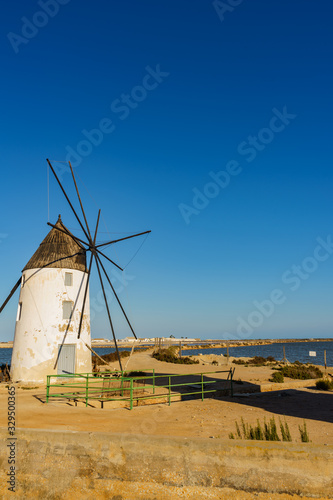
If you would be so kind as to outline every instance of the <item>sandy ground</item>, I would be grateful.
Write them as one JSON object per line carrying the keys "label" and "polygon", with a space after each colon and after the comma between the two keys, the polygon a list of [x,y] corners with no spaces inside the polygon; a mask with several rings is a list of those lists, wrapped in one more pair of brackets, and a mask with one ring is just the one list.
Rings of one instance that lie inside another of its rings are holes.
{"label": "sandy ground", "polygon": [[[109,432],[124,432],[157,435],[212,438],[228,438],[230,432],[235,433],[235,423],[243,418],[245,422],[255,425],[258,418],[262,424],[274,415],[278,425],[280,419],[287,422],[294,442],[301,442],[298,427],[305,419],[310,439],[313,443],[322,445],[333,444],[333,394],[311,388],[301,388],[270,392],[252,394],[248,396],[240,395],[233,398],[228,396],[217,399],[194,400],[173,402],[170,406],[164,403],[136,407],[131,411],[124,408],[111,409],[107,408],[75,406],[71,404],[59,403],[45,403],[45,387],[24,389],[18,384],[16,390],[16,427],[21,428],[56,429]],[[152,358],[149,351],[133,354],[127,365],[126,370],[143,370],[149,368],[155,368],[156,373],[164,374],[173,373],[194,373],[228,369],[235,366],[234,380],[240,379],[245,383],[235,385],[235,393],[253,388],[253,384],[268,382],[273,370],[268,367],[247,367],[236,365],[214,366],[206,364],[192,365],[178,365],[160,362]],[[2,408],[7,406],[7,393],[6,384],[2,383],[0,387],[0,404]],[[0,427],[7,427],[6,413],[1,411],[0,420]],[[110,365],[118,369],[117,362]],[[219,374],[223,379],[227,374]],[[128,360],[124,359],[124,367]],[[333,369],[328,369],[331,374]]]}

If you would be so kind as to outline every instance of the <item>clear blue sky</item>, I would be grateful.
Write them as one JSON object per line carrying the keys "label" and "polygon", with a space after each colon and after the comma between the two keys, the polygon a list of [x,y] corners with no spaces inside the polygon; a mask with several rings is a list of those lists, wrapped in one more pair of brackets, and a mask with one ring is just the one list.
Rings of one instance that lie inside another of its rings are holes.
{"label": "clear blue sky", "polygon": [[[138,253],[126,269],[124,287],[115,273],[113,279],[138,335],[216,338],[332,337],[333,228],[332,161],[332,1],[245,0],[227,10],[221,2],[165,0],[119,1],[58,0],[53,2],[13,0],[3,7],[0,21],[2,70],[1,143],[0,303],[4,300],[28,260],[48,231],[47,159],[73,161],[89,219],[93,226],[99,207],[103,213],[100,240],[132,232],[153,230]],[[95,271],[91,286],[92,337],[110,336]],[[61,212],[64,223],[79,235],[78,227],[53,179],[50,179],[50,221],[54,223]],[[0,340],[12,340],[18,299],[17,293],[0,317]],[[123,266],[131,259],[143,241],[138,238],[107,252]],[[117,337],[130,335],[112,301]],[[74,196],[70,175],[57,165],[66,189]]]}

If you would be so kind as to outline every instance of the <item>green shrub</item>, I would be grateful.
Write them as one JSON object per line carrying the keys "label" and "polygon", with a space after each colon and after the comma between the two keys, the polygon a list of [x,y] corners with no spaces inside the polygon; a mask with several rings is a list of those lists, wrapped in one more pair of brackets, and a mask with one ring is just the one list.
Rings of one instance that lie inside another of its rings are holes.
{"label": "green shrub", "polygon": [[306,365],[298,363],[291,365],[286,365],[280,368],[280,372],[286,377],[294,379],[300,379],[302,380],[319,378],[323,376],[322,371],[318,367],[311,365]]}
{"label": "green shrub", "polygon": [[309,442],[309,437],[307,432],[306,423],[304,420],[303,427],[299,425],[299,430],[302,442]]}
{"label": "green shrub", "polygon": [[[270,441],[281,441],[274,418],[273,416],[267,423],[265,418],[263,427],[257,419],[257,425],[253,426],[245,423],[242,417],[240,426],[236,420],[235,424],[236,428],[236,433],[230,433],[228,438],[232,439],[263,440]],[[283,423],[279,418],[279,425],[283,442],[291,442],[292,440],[291,434],[286,419]],[[303,427],[299,426],[302,442],[309,442],[309,437],[307,433],[305,420]]]}
{"label": "green shrub", "polygon": [[271,382],[278,383],[282,383],[284,382],[284,378],[283,374],[279,371],[275,371],[277,372],[274,372],[270,380]]}
{"label": "green shrub", "polygon": [[232,363],[240,365],[245,365],[247,362],[241,359],[234,359],[232,362]]}
{"label": "green shrub", "polygon": [[[112,353],[100,356],[101,357],[94,356],[96,355],[92,356],[92,361],[95,366],[99,365],[103,365],[103,363],[100,358],[109,363],[109,362],[113,362],[118,360],[118,357],[116,352],[112,352]],[[119,351],[120,357],[120,358],[124,358],[130,356],[130,351]]]}
{"label": "green shrub", "polygon": [[268,356],[267,358],[260,356],[254,356],[254,357],[250,359],[247,361],[241,360],[243,359],[234,359],[233,362],[234,364],[243,365],[251,365],[260,367],[261,366],[266,365],[267,362],[276,362],[275,358],[271,356]]}
{"label": "green shrub", "polygon": [[265,364],[267,360],[264,357],[260,356],[254,356],[253,358],[249,360],[249,364],[258,365],[256,366],[261,366]]}
{"label": "green shrub", "polygon": [[171,363],[180,364],[199,364],[199,361],[192,359],[189,357],[180,357],[176,356],[174,347],[170,347],[172,348],[164,349],[159,350],[161,351],[154,352],[152,356],[156,359],[160,361]]}
{"label": "green shrub", "polygon": [[280,427],[282,438],[282,440],[287,442],[291,442],[292,440],[289,428],[287,422],[282,423],[280,419]]}
{"label": "green shrub", "polygon": [[239,439],[257,440],[280,441],[280,439],[278,436],[275,421],[273,416],[268,424],[264,420],[264,429],[260,423],[257,419],[257,425],[253,427],[253,426],[248,424],[244,422],[243,418],[241,418],[241,430],[236,420],[235,424],[236,426],[236,433]]}
{"label": "green shrub", "polygon": [[316,381],[316,387],[318,390],[322,390],[326,391],[333,390],[333,381],[331,381],[326,379],[323,379]]}
{"label": "green shrub", "polygon": [[128,373],[124,373],[124,377],[134,377],[147,376],[147,374],[145,372],[141,371],[132,371],[127,374]]}
{"label": "green shrub", "polygon": [[280,439],[277,433],[277,429],[274,417],[272,417],[269,422],[268,425],[265,420],[264,418],[265,438],[268,441],[280,441]]}

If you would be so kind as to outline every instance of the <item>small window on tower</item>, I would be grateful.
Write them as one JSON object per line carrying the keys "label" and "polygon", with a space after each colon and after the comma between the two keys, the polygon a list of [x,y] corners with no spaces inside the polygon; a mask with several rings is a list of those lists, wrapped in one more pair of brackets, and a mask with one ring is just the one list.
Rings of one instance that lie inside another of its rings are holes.
{"label": "small window on tower", "polygon": [[70,319],[73,309],[73,302],[71,301],[63,301],[63,319]]}
{"label": "small window on tower", "polygon": [[25,283],[25,276],[23,273],[21,283],[21,284],[22,289]]}
{"label": "small window on tower", "polygon": [[20,321],[21,317],[22,309],[22,303],[20,302],[18,306],[17,317],[17,319],[15,320]]}
{"label": "small window on tower", "polygon": [[65,272],[65,286],[72,286],[73,284],[73,273],[71,273]]}

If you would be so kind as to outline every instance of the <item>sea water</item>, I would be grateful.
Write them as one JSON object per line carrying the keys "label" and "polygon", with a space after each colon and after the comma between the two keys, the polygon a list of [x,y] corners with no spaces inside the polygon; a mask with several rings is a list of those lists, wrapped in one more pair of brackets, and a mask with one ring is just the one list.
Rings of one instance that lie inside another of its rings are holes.
{"label": "sea water", "polygon": [[[275,343],[266,345],[229,347],[229,355],[235,357],[249,357],[260,356],[265,357],[272,356],[278,361],[283,359],[283,346],[285,346],[286,357],[289,362],[298,361],[302,363],[310,363],[316,365],[324,365],[324,351],[326,351],[327,366],[333,367],[333,341],[323,341],[317,342],[313,342]],[[182,355],[214,354],[223,354],[224,356],[228,353],[226,348],[210,348],[206,349],[192,349],[190,350],[182,349]],[[11,363],[12,348],[0,348],[0,365],[4,363]],[[95,348],[96,353],[101,356],[115,351],[115,348]],[[315,352],[316,356],[312,358],[309,354],[310,351]],[[120,351],[125,350],[131,350],[122,348]]]}
{"label": "sea water", "polygon": [[[272,356],[278,361],[283,360],[283,347],[284,345],[287,360],[292,363],[293,362],[298,361],[302,363],[310,363],[316,365],[324,365],[324,352],[326,349],[326,354],[327,366],[333,367],[333,341],[317,341],[312,342],[296,342],[276,343],[265,345],[258,345],[231,347],[229,349],[229,355],[235,357],[248,357],[261,356],[267,358],[268,356]],[[226,348],[209,349],[200,349],[182,350],[182,355],[215,354],[223,354],[224,356],[228,353]],[[317,356],[309,356],[310,351],[315,352]]]}

